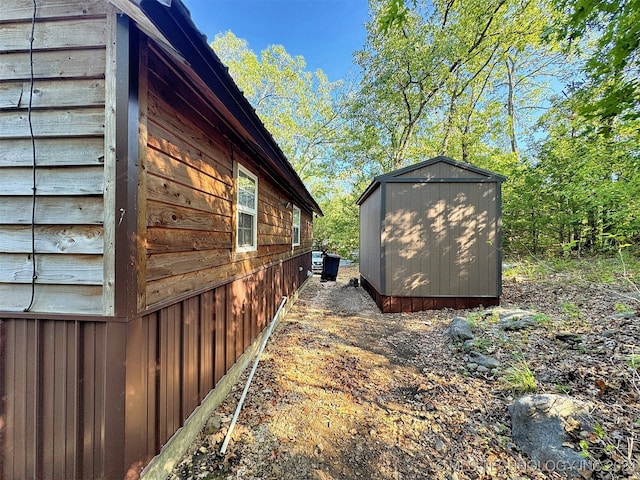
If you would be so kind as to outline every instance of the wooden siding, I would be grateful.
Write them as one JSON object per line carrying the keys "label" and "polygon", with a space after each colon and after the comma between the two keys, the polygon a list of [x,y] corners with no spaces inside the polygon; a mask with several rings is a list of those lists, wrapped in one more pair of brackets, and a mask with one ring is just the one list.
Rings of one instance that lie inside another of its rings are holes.
{"label": "wooden siding", "polygon": [[381,214],[381,188],[377,188],[365,201],[360,207],[360,245],[359,250],[360,254],[359,267],[361,275],[367,279],[376,289],[381,290],[381,223],[382,219]]}
{"label": "wooden siding", "polygon": [[397,178],[428,179],[443,178],[478,178],[478,174],[474,172],[443,162],[436,162],[436,163],[419,168],[403,174],[397,175]]}
{"label": "wooden siding", "polygon": [[[146,271],[146,307],[190,291],[194,291],[256,269],[262,265],[285,260],[293,255],[309,251],[312,245],[312,221],[310,213],[303,211],[301,221],[301,245],[293,249],[292,244],[292,209],[284,206],[291,199],[265,175],[260,160],[248,146],[236,139],[212,104],[197,91],[174,63],[152,43],[149,49],[146,101],[147,113],[147,137],[145,163],[146,224],[138,233],[145,241]],[[250,253],[236,253],[234,235],[235,215],[234,162],[238,162],[258,176],[258,250]]]}
{"label": "wooden siding", "polygon": [[102,313],[103,258],[104,250],[103,226],[104,220],[103,193],[104,189],[105,69],[108,31],[107,2],[94,0],[79,0],[75,2],[39,2],[33,42],[33,91],[31,85],[30,50],[31,18],[33,14],[33,2],[29,0],[12,0],[3,4],[0,15],[0,213],[0,311],[21,311],[28,306],[31,295],[31,219],[33,184],[33,164],[28,109],[31,100],[31,123],[35,140],[36,162],[35,242],[37,275],[33,311],[60,313]]}
{"label": "wooden siding", "polygon": [[386,286],[380,293],[389,296],[440,297],[499,297],[497,264],[498,254],[498,183],[387,183],[385,221],[382,236],[385,252]]}
{"label": "wooden siding", "polygon": [[204,291],[127,322],[77,320],[9,319],[0,321],[0,426],[0,479],[35,478],[94,479],[122,479],[129,468],[139,471],[162,447],[272,319],[283,295],[291,297],[308,278],[298,267],[310,263],[310,252],[272,265],[249,275]]}

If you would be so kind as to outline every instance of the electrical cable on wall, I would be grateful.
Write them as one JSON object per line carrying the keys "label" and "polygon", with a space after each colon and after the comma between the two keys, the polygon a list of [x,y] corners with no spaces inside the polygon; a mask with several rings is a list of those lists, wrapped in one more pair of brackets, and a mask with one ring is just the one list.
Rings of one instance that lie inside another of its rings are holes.
{"label": "electrical cable on wall", "polygon": [[28,107],[28,120],[32,151],[32,200],[31,223],[31,263],[32,267],[31,294],[30,303],[23,311],[29,312],[33,305],[35,296],[35,284],[37,277],[36,261],[35,230],[36,200],[36,170],[37,166],[36,161],[36,155],[35,138],[33,130],[32,113],[32,103],[34,87],[33,47],[37,9],[37,0],[33,0],[33,11],[31,27],[29,55],[30,69],[30,87]]}

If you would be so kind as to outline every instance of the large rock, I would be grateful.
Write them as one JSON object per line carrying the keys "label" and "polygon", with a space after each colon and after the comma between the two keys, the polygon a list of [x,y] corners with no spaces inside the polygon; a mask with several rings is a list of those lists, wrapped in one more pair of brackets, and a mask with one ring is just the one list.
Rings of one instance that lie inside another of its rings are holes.
{"label": "large rock", "polygon": [[502,329],[509,331],[515,331],[537,326],[538,322],[536,318],[536,313],[531,311],[517,309],[513,310],[501,309],[497,310],[499,317],[498,322]]}
{"label": "large rock", "polygon": [[583,458],[578,452],[563,445],[569,439],[566,433],[567,429],[577,422],[585,429],[590,422],[588,413],[589,409],[588,405],[563,395],[543,394],[522,396],[509,407],[512,423],[512,435],[515,443],[541,470],[554,471],[570,478],[589,477],[592,470],[592,466],[588,459]]}
{"label": "large rock", "polygon": [[485,367],[490,370],[500,367],[500,362],[496,359],[478,352],[472,351],[469,355],[470,361],[479,365]]}
{"label": "large rock", "polygon": [[453,341],[462,341],[469,340],[474,338],[469,322],[463,317],[455,317],[449,327],[444,333],[449,335]]}

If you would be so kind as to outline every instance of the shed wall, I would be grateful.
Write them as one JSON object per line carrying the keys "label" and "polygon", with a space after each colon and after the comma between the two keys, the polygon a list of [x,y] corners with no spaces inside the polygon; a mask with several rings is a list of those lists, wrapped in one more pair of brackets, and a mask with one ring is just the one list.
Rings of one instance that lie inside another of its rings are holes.
{"label": "shed wall", "polygon": [[497,270],[498,248],[498,184],[491,182],[482,183],[468,182],[448,183],[386,183],[387,195],[384,229],[382,236],[385,252],[386,285],[380,293],[389,296],[428,297],[475,297],[479,296],[496,297],[500,295]]}
{"label": "shed wall", "polygon": [[359,270],[361,275],[367,279],[370,284],[374,286],[377,290],[381,290],[381,235],[380,231],[381,227],[381,188],[377,188],[360,206],[359,239],[360,243],[359,252]]}
{"label": "shed wall", "polygon": [[102,1],[54,2],[40,2],[34,27],[33,58],[33,94],[31,94],[30,45],[33,1],[13,0],[0,8],[0,52],[2,56],[0,72],[0,311],[21,311],[29,305],[31,296],[32,266],[33,154],[29,123],[29,104],[31,100],[31,115],[37,168],[35,172],[36,196],[33,228],[35,239],[37,281],[32,312],[102,313],[104,233],[104,184],[105,78],[106,46],[108,34],[107,3]]}

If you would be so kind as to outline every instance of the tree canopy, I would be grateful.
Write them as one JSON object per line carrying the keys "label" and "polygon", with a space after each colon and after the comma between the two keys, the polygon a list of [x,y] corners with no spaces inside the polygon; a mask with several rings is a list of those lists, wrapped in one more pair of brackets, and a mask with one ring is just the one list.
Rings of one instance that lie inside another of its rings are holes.
{"label": "tree canopy", "polygon": [[409,0],[371,0],[365,45],[353,55],[360,72],[354,86],[329,82],[322,71],[308,72],[303,57],[291,57],[282,46],[271,46],[257,56],[243,40],[229,32],[217,36],[212,45],[318,200],[327,216],[315,222],[317,243],[346,255],[357,247],[358,223],[355,200],[374,176],[442,154],[506,175],[503,196],[505,250],[518,253],[554,252],[559,254],[613,251],[640,242],[640,113],[638,48],[640,40],[640,0]]}

